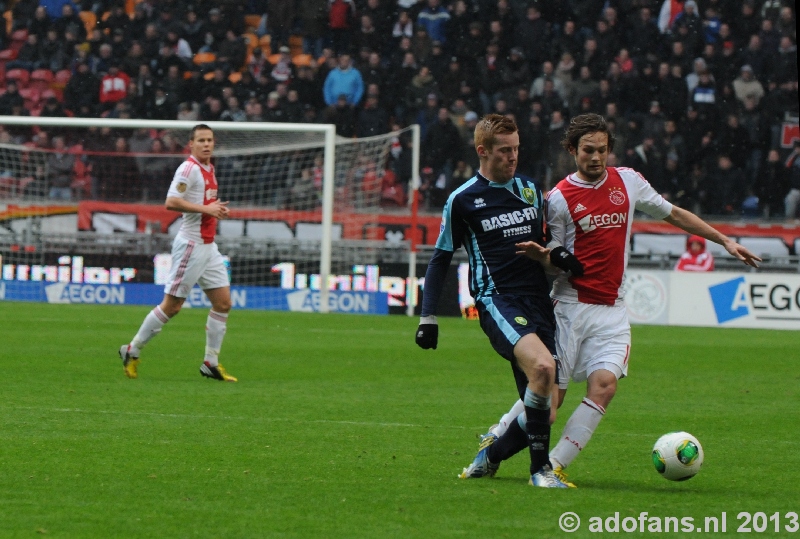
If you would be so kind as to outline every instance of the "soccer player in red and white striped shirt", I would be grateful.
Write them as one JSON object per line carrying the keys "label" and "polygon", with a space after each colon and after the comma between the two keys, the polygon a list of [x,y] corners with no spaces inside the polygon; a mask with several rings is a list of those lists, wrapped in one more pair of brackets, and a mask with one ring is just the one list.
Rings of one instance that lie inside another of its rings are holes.
{"label": "soccer player in red and white striped shirt", "polygon": [[583,266],[583,274],[578,276],[562,271],[556,277],[552,292],[557,325],[556,344],[558,359],[558,406],[563,402],[569,380],[588,382],[586,396],[567,422],[559,442],[550,452],[551,466],[566,483],[562,470],[568,466],[588,442],[616,392],[618,379],[626,376],[630,347],[630,327],[621,292],[622,282],[627,263],[632,221],[636,209],[656,218],[662,219],[685,231],[722,245],[733,256],[754,268],[761,259],[690,212],[673,205],[661,197],[638,172],[628,168],[606,167],[607,156],[613,149],[614,138],[603,117],[596,114],[583,114],[572,119],[561,144],[575,159],[578,171],[561,180],[548,195],[546,221],[551,238],[546,249],[532,241],[518,244],[519,253],[539,259],[543,253],[560,247],[573,254]]}
{"label": "soccer player in red and white striped shirt", "polygon": [[218,221],[229,216],[228,202],[218,200],[218,186],[211,158],[215,143],[213,130],[203,123],[192,128],[189,143],[191,155],[178,167],[169,189],[165,204],[167,210],[183,212],[183,222],[172,246],[172,265],[162,302],[149,313],[131,342],[122,346],[119,351],[125,374],[130,378],[137,378],[140,350],[156,335],[171,318],[177,315],[194,285],[199,283],[212,305],[206,324],[206,343],[205,356],[199,372],[204,376],[222,381],[236,382],[236,378],[228,374],[219,362],[218,358],[231,305],[230,285],[227,268],[214,240]]}

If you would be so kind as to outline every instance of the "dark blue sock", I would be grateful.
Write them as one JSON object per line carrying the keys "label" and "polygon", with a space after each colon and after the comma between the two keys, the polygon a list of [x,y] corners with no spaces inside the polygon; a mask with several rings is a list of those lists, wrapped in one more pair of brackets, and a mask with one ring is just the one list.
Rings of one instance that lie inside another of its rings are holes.
{"label": "dark blue sock", "polygon": [[549,422],[550,412],[550,397],[544,397],[535,393],[527,388],[524,399],[525,411],[527,419],[526,424],[527,439],[531,460],[531,474],[538,472],[544,465],[549,463],[550,426]]}
{"label": "dark blue sock", "polygon": [[489,447],[487,454],[488,459],[493,463],[499,463],[511,457],[521,451],[528,446],[528,441],[526,432],[519,424],[518,420],[512,421],[507,430],[497,441]]}

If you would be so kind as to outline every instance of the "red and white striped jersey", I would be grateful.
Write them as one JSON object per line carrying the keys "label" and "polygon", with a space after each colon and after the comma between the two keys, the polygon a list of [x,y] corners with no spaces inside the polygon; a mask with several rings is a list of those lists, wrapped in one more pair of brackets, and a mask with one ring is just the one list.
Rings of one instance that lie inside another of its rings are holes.
{"label": "red and white striped jersey", "polygon": [[[181,198],[189,202],[196,204],[208,205],[217,200],[218,186],[213,165],[202,165],[192,155],[177,169],[169,189],[167,196]],[[179,233],[188,239],[197,242],[210,243],[214,241],[217,225],[217,219],[209,215],[191,212],[184,212],[182,224]]]}
{"label": "red and white striped jersey", "polygon": [[585,182],[573,174],[560,181],[547,197],[547,226],[551,234],[550,249],[560,245],[574,254],[584,266],[584,276],[572,277],[565,273],[560,274],[554,282],[552,297],[559,301],[606,305],[613,305],[622,301],[621,288],[624,273],[627,265],[632,221],[635,209],[662,220],[672,212],[672,205],[661,197],[639,173],[629,168],[616,168],[608,167],[605,178],[595,183]]}

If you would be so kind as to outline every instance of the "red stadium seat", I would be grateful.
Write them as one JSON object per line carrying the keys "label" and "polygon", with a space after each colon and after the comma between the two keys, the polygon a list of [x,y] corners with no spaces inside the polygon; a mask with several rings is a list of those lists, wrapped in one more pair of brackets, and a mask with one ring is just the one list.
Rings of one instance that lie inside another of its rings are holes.
{"label": "red stadium seat", "polygon": [[29,88],[20,88],[19,93],[21,97],[25,100],[25,109],[32,110],[38,108],[41,101],[41,91],[35,88]]}
{"label": "red stadium seat", "polygon": [[55,73],[53,83],[52,85],[55,87],[64,88],[69,81],[71,77],[71,73],[69,69],[65,69],[59,71]]}
{"label": "red stadium seat", "polygon": [[48,69],[37,69],[31,72],[30,77],[29,87],[38,89],[42,91],[49,89],[54,79],[54,74]]}
{"label": "red stadium seat", "polygon": [[18,54],[18,50],[10,49],[11,48],[0,51],[0,60],[4,63],[16,59]]}
{"label": "red stadium seat", "polygon": [[20,88],[27,87],[30,79],[30,74],[27,70],[21,69],[12,69],[6,72],[6,80],[15,80]]}
{"label": "red stadium seat", "polygon": [[10,49],[11,49],[17,52],[21,49],[22,45],[27,41],[28,33],[27,29],[20,29],[15,31],[11,34],[11,38]]}

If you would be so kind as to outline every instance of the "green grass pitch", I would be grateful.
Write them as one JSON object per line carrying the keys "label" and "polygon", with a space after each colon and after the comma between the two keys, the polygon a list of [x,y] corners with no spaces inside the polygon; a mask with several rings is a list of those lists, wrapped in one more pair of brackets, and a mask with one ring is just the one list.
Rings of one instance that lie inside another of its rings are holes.
{"label": "green grass pitch", "polygon": [[[792,537],[790,512],[800,512],[800,419],[800,351],[797,332],[690,328],[634,327],[630,372],[592,440],[568,471],[579,489],[556,491],[527,486],[528,456],[523,453],[504,463],[495,479],[461,480],[456,476],[474,457],[478,436],[500,417],[516,398],[509,365],[492,351],[477,322],[443,318],[438,351],[422,351],[413,344],[415,318],[233,311],[221,360],[240,383],[228,384],[201,378],[198,369],[203,350],[206,311],[185,309],[143,352],[139,380],[124,378],[116,350],[132,336],[149,308],[0,302],[0,367],[0,537],[207,537],[222,538],[593,537],[588,528],[592,517],[686,517],[702,528],[705,518],[727,514],[727,534],[702,532],[703,536],[733,536],[745,521],[738,513],[765,513],[765,537]],[[683,429],[698,437],[705,449],[705,465],[697,477],[682,483],[667,482],[654,471],[649,452],[660,434]],[[555,438],[586,389],[574,385],[554,427]],[[574,511],[583,521],[579,532],[567,534],[558,527],[561,513]],[[754,534],[763,524],[759,516],[748,523]],[[682,537],[696,533],[672,532],[660,536]],[[648,537],[653,533],[623,533],[617,535]]]}

